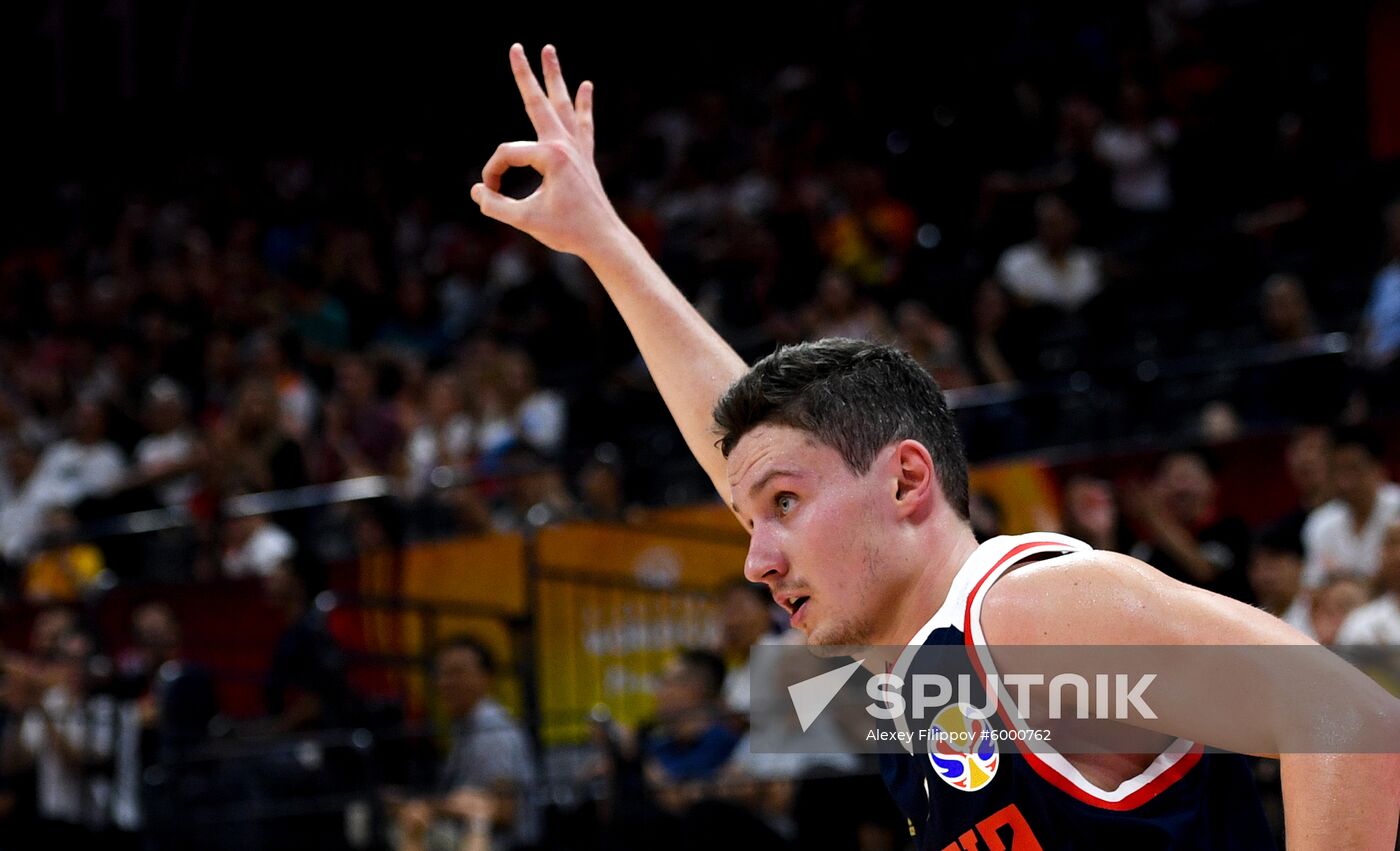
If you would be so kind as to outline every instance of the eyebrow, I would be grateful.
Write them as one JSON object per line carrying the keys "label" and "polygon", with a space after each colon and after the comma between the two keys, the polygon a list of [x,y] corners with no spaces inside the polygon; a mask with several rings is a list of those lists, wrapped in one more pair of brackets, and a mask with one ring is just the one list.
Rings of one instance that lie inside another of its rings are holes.
{"label": "eyebrow", "polygon": [[[773,479],[784,476],[798,477],[802,475],[796,471],[785,468],[775,468],[769,470],[750,487],[748,492],[751,500]],[[729,505],[736,514],[742,514],[736,502]]]}

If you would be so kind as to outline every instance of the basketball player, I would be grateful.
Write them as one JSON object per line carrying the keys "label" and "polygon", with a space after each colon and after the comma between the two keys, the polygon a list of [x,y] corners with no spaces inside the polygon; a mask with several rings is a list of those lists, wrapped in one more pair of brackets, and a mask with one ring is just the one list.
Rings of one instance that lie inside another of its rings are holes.
{"label": "basketball player", "polygon": [[[554,48],[543,49],[543,88],[517,44],[509,61],[538,140],[503,143],[487,163],[471,195],[484,214],[587,261],[620,311],[689,447],[752,537],[744,575],[767,586],[811,644],[872,645],[974,642],[979,645],[1291,645],[1309,640],[1264,612],[1167,578],[1142,562],[1056,535],[1001,536],[979,546],[967,523],[967,468],[945,399],[927,373],[894,349],[841,339],[781,349],[750,369],[684,298],[617,216],[594,165],[593,86],[584,81],[571,101]],[[1012,752],[990,782],[973,793],[946,784],[927,756],[884,756],[885,777],[922,848],[969,851],[980,848],[1263,848],[1270,843],[1242,756],[1202,756],[1189,724],[1163,715],[1160,728],[1174,735],[1160,755],[1047,757]],[[1400,758],[1392,755],[1282,754],[1281,769],[1290,849],[1392,849],[1396,838]],[[524,200],[500,195],[501,176],[512,167],[533,167],[544,179]],[[1269,742],[1283,743],[1290,702],[1269,700],[1254,719]],[[1228,705],[1249,706],[1252,683],[1239,682],[1236,693],[1210,695]]]}

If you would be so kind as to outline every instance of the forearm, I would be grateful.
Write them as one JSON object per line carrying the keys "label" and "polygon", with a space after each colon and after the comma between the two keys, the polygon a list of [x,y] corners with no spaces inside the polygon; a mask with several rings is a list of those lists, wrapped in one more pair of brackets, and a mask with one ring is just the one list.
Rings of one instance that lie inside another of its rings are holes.
{"label": "forearm", "polygon": [[1344,848],[1359,851],[1389,851],[1396,847],[1397,821],[1400,817],[1400,754],[1284,754],[1281,759],[1287,847],[1291,851],[1307,851]]}
{"label": "forearm", "polygon": [[747,371],[747,365],[693,307],[650,256],[641,242],[619,221],[607,229],[609,237],[584,257],[603,285],[628,326],[662,396],[690,448],[723,499],[730,497],[723,457],[715,444],[719,436],[713,429],[713,408],[724,392]]}

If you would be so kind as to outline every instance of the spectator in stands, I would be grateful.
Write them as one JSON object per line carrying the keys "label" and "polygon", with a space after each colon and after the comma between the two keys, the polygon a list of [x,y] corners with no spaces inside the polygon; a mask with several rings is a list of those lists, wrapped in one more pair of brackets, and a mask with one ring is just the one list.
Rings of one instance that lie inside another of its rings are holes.
{"label": "spectator in stands", "polygon": [[1316,639],[1321,645],[1328,646],[1336,645],[1339,630],[1349,615],[1368,601],[1368,580],[1355,574],[1335,573],[1327,576],[1322,585],[1310,591],[1311,601],[1310,617]]}
{"label": "spectator in stands", "polygon": [[969,520],[976,538],[980,543],[1003,534],[1005,513],[1001,503],[992,495],[984,491],[976,490],[970,494],[969,507]]}
{"label": "spectator in stands", "polygon": [[307,467],[301,446],[284,431],[280,424],[279,402],[275,385],[266,379],[250,378],[239,384],[232,414],[216,427],[211,439],[210,455],[217,469],[219,487],[224,490],[240,484],[253,491],[267,491],[294,488],[307,484]]}
{"label": "spectator in stands", "polygon": [[43,535],[38,544],[38,553],[25,569],[23,588],[25,598],[32,602],[76,602],[96,586],[105,569],[102,552],[95,546],[83,540],[78,522],[67,508],[56,506],[47,511]]}
{"label": "spectator in stands", "polygon": [[1304,585],[1317,588],[1332,573],[1357,573],[1368,578],[1374,577],[1379,569],[1381,544],[1387,527],[1400,516],[1400,486],[1387,481],[1383,463],[1384,445],[1376,433],[1364,427],[1346,427],[1334,433],[1331,457],[1331,480],[1337,496],[1311,513],[1302,530],[1306,559]]}
{"label": "spectator in stands", "polygon": [[1376,578],[1380,593],[1375,599],[1363,604],[1350,613],[1342,623],[1337,634],[1336,643],[1342,645],[1400,645],[1400,519],[1387,525],[1382,542],[1379,571]]}
{"label": "spectator in stands", "polygon": [[1220,517],[1216,504],[1217,488],[1211,460],[1200,450],[1170,452],[1159,461],[1153,480],[1147,487],[1135,486],[1126,492],[1126,505],[1131,517],[1141,526],[1142,540],[1130,553],[1173,577],[1246,602],[1252,601],[1246,573],[1249,544],[1249,529],[1238,517]]}
{"label": "spectator in stands", "polygon": [[1385,207],[1383,217],[1387,242],[1388,261],[1375,276],[1369,300],[1365,308],[1361,329],[1363,363],[1370,375],[1370,397],[1373,408],[1380,410],[1393,409],[1393,398],[1397,372],[1397,356],[1400,352],[1400,198]]}
{"label": "spectator in stands", "polygon": [[469,462],[474,452],[476,440],[476,427],[464,406],[464,390],[459,376],[454,370],[447,370],[432,376],[429,380],[421,420],[412,430],[405,445],[405,458],[409,493],[416,497],[429,493],[433,487],[431,477],[434,470],[443,466],[460,470]]}
{"label": "spectator in stands", "polygon": [[706,651],[686,650],[679,654],[664,670],[656,690],[656,725],[647,731],[640,742],[646,777],[659,791],[680,782],[707,780],[715,777],[734,751],[739,737],[722,717],[725,668],[722,658]]}
{"label": "spectator in stands", "polygon": [[455,848],[459,830],[444,818],[466,818],[471,832],[480,833],[486,821],[500,848],[528,846],[539,840],[540,823],[535,803],[535,767],[529,741],[517,722],[489,695],[496,670],[494,658],[485,645],[472,637],[457,635],[441,644],[435,655],[435,679],[440,697],[453,725],[450,750],[440,773],[435,796],[404,801],[396,806],[395,821],[407,848],[424,841],[431,848]]}
{"label": "spectator in stands", "polygon": [[1314,637],[1310,614],[1310,597],[1302,587],[1303,549],[1299,527],[1284,520],[1270,525],[1256,539],[1249,567],[1249,578],[1252,590],[1261,607],[1309,637]]}
{"label": "spectator in stands", "polygon": [[590,458],[578,472],[575,482],[579,498],[578,512],[583,519],[603,522],[625,522],[633,512],[626,499],[624,476],[619,451],[613,443],[603,443],[595,448]]}
{"label": "spectator in stands", "polygon": [[70,437],[50,445],[40,457],[32,485],[36,499],[42,503],[74,507],[86,499],[108,495],[122,482],[127,462],[120,448],[107,437],[106,415],[101,405],[90,401],[79,401],[72,410],[70,417]]}
{"label": "spectator in stands", "polygon": [[729,712],[746,717],[750,704],[750,669],[749,660],[752,648],[757,645],[778,643],[801,643],[800,638],[793,642],[776,623],[773,616],[774,603],[766,586],[737,580],[725,587],[720,600],[721,623],[719,652],[734,663],[726,675],[723,684],[723,704]]}
{"label": "spectator in stands", "polygon": [[208,738],[209,724],[219,710],[212,676],[201,666],[186,659],[182,651],[180,626],[173,611],[163,602],[149,602],[136,607],[131,616],[133,646],[118,658],[116,694],[123,701],[119,706],[112,809],[114,822],[123,831],[137,831],[145,824],[149,807],[157,802],[145,800],[144,770],[179,760],[189,749]]}
{"label": "spectator in stands", "polygon": [[232,578],[249,577],[268,577],[278,570],[289,567],[298,550],[296,539],[263,513],[229,517],[224,523],[222,569],[225,576]]}
{"label": "spectator in stands", "polygon": [[9,494],[0,503],[0,555],[13,571],[13,575],[7,576],[3,584],[6,588],[19,586],[19,570],[33,554],[35,545],[42,532],[44,514],[47,507],[34,475],[37,468],[39,455],[27,441],[18,440],[9,446],[6,457],[11,487]]}
{"label": "spectator in stands", "polygon": [[173,379],[163,377],[151,383],[147,393],[145,412],[147,434],[136,444],[133,454],[133,469],[126,483],[129,488],[153,487],[160,504],[171,507],[188,505],[200,485],[196,472],[206,461],[202,439],[188,420],[188,401],[184,390]]}
{"label": "spectator in stands", "polygon": [[1111,485],[1102,479],[1087,475],[1076,475],[1069,478],[1063,487],[1060,527],[1064,534],[1085,541],[1096,549],[1127,553],[1135,546],[1131,534],[1121,520],[1117,498]]}
{"label": "spectator in stands", "polygon": [[898,305],[896,312],[897,344],[915,358],[934,378],[944,390],[966,387],[975,383],[970,370],[964,360],[962,340],[953,328],[939,320],[924,303],[913,300],[906,300]]}
{"label": "spectator in stands", "polygon": [[880,306],[857,291],[853,282],[846,272],[833,268],[827,270],[821,275],[814,299],[801,311],[800,320],[806,338],[844,337],[880,342],[890,341],[894,336],[888,320]]}
{"label": "spectator in stands", "polygon": [[325,612],[313,604],[307,592],[305,580],[290,566],[283,564],[264,578],[264,588],[268,599],[281,616],[284,625],[273,652],[264,688],[265,708],[274,730],[284,732],[341,728],[358,722],[359,702],[349,685],[345,653],[328,630]]}
{"label": "spectator in stands", "polygon": [[336,392],[327,403],[325,436],[338,454],[339,471],[330,472],[326,478],[342,478],[387,473],[397,466],[403,441],[403,432],[390,407],[380,396],[373,364],[366,356],[347,352],[336,361]]}
{"label": "spectator in stands", "polygon": [[1120,86],[1118,116],[1101,126],[1094,140],[1094,153],[1111,171],[1111,198],[1118,208],[1131,214],[1159,214],[1171,210],[1173,199],[1168,155],[1177,138],[1177,129],[1169,119],[1151,116],[1147,92],[1139,82],[1129,79]]}
{"label": "spectator in stands", "polygon": [[523,444],[552,459],[562,448],[566,437],[567,415],[565,402],[557,393],[537,386],[533,364],[525,352],[517,349],[503,349],[493,357],[489,370],[478,389],[480,396],[477,401],[481,414],[478,443],[483,452],[493,454],[501,452],[511,445]]}
{"label": "spectator in stands", "polygon": [[1079,221],[1067,204],[1055,195],[1044,195],[1035,203],[1035,239],[1007,249],[998,263],[996,277],[1013,297],[1026,304],[1049,306],[1067,312],[1078,311],[1102,290],[1100,260],[1096,252],[1075,244]]}
{"label": "spectator in stands", "polygon": [[56,659],[48,669],[33,665],[11,665],[6,678],[18,680],[11,692],[12,710],[24,713],[19,725],[9,728],[3,750],[7,766],[33,764],[37,781],[38,838],[44,847],[84,847],[97,838],[93,834],[108,827],[111,786],[110,774],[95,769],[113,757],[114,705],[110,697],[89,694],[89,671],[94,655],[92,639],[79,631],[65,632],[58,640]]}
{"label": "spectator in stands", "polygon": [[248,343],[251,350],[248,374],[273,382],[277,394],[280,426],[287,435],[298,441],[305,441],[310,437],[316,424],[319,408],[320,394],[301,368],[302,352],[302,339],[290,330],[278,332],[270,328],[253,334]]}

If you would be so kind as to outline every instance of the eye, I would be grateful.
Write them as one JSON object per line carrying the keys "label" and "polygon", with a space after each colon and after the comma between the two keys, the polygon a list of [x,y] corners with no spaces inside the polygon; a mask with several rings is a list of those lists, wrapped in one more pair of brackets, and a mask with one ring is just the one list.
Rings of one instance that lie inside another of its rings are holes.
{"label": "eye", "polygon": [[788,515],[796,506],[797,499],[795,495],[784,492],[776,495],[774,499],[774,505],[779,515],[784,516]]}

